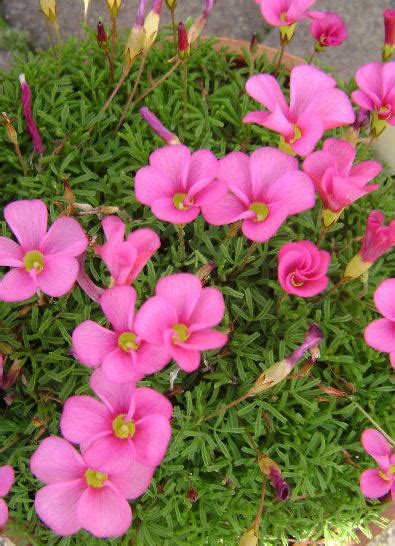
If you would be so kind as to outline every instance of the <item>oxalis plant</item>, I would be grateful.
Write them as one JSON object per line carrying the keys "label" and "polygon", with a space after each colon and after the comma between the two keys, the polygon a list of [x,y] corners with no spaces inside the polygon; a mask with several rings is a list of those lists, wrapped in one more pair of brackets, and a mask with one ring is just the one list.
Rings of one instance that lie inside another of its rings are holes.
{"label": "oxalis plant", "polygon": [[[51,50],[17,61],[2,83],[1,199],[4,206],[0,242],[0,265],[4,267],[0,285],[1,439],[0,524],[16,544],[55,545],[136,544],[146,546],[171,545],[342,544],[355,539],[358,527],[369,535],[369,522],[386,523],[380,514],[393,493],[395,473],[393,399],[390,362],[395,365],[395,298],[394,259],[395,232],[393,179],[375,158],[371,145],[395,120],[395,63],[390,60],[395,43],[395,13],[386,11],[383,60],[360,67],[347,87],[311,63],[329,47],[342,44],[348,31],[338,14],[307,10],[316,2],[255,2],[266,22],[279,28],[281,48],[272,62],[259,52],[255,36],[242,61],[201,35],[214,3],[207,0],[201,16],[185,25],[177,20],[176,1],[166,0],[173,25],[158,32],[163,2],[154,1],[148,14],[143,0],[126,44],[116,25],[122,0],[106,0],[112,27],[100,20],[84,42],[61,41],[55,0],[39,1],[52,42]],[[314,53],[308,61],[286,71],[284,53],[300,19],[310,18]]]}

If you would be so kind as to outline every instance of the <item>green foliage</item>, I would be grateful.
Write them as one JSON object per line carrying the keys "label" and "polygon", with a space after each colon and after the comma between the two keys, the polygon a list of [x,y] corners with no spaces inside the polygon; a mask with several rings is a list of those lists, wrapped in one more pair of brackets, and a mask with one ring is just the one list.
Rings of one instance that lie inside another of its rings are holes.
{"label": "green foliage", "polygon": [[[125,537],[106,541],[112,545],[156,546],[237,544],[238,536],[251,524],[259,505],[262,477],[247,434],[251,434],[261,451],[277,461],[293,491],[291,500],[279,503],[268,487],[260,532],[263,546],[287,545],[289,538],[346,542],[355,536],[355,529],[380,520],[381,504],[363,499],[359,489],[359,470],[345,460],[343,449],[364,469],[373,464],[360,447],[360,432],[371,425],[353,404],[355,400],[391,434],[395,431],[389,357],[367,347],[362,339],[365,326],[376,317],[371,295],[381,280],[394,275],[395,255],[383,257],[372,269],[367,294],[358,280],[345,286],[318,302],[288,296],[278,305],[281,291],[276,279],[278,248],[287,241],[306,239],[317,240],[320,227],[320,203],[315,209],[291,218],[267,244],[259,245],[244,271],[233,279],[229,273],[241,263],[250,243],[241,236],[225,240],[227,229],[206,225],[201,217],[186,228],[187,252],[186,271],[194,272],[210,260],[218,265],[209,282],[222,290],[228,304],[223,327],[234,326],[228,351],[206,353],[200,370],[190,375],[180,373],[175,383],[181,392],[170,397],[174,405],[173,438],[165,461],[156,471],[154,481],[144,496],[133,504],[134,524]],[[34,113],[47,150],[42,160],[35,160],[24,177],[9,141],[0,150],[1,204],[20,198],[42,198],[49,206],[52,220],[59,216],[59,203],[64,203],[62,178],[67,176],[78,203],[118,206],[130,230],[147,224],[160,234],[162,246],[135,283],[140,303],[153,293],[156,281],[162,276],[182,269],[178,256],[178,241],[174,226],[160,222],[134,199],[133,174],[146,163],[150,153],[162,144],[141,119],[134,105],[119,133],[112,133],[137,74],[138,64],[106,115],[97,115],[111,90],[105,59],[92,38],[84,43],[67,42],[55,58],[52,52],[29,56],[27,64],[16,66],[2,81],[2,109],[13,117],[23,155],[28,160],[31,150],[18,99],[18,73],[24,71],[33,91]],[[104,323],[100,308],[76,287],[70,295],[38,306],[35,300],[13,305],[0,304],[0,350],[7,353],[9,362],[21,360],[22,374],[12,389],[15,395],[13,405],[4,408],[0,426],[1,459],[17,467],[17,480],[8,499],[12,514],[10,532],[35,546],[96,546],[103,542],[83,532],[68,538],[59,538],[39,523],[34,511],[34,493],[40,485],[29,472],[29,458],[43,435],[59,433],[58,425],[63,401],[72,394],[88,392],[88,371],[70,356],[70,334],[87,317]],[[206,146],[219,156],[236,148],[249,152],[262,145],[277,145],[277,136],[255,125],[244,125],[241,121],[253,104],[243,89],[250,70],[228,55],[214,51],[209,41],[192,50],[188,73],[189,108],[184,112],[181,72],[176,72],[144,101],[192,150]],[[202,418],[245,392],[262,370],[291,352],[301,342],[310,321],[318,322],[325,335],[321,348],[322,357],[307,376],[284,381],[266,395],[246,401],[213,420],[202,423]],[[369,209],[377,207],[394,216],[393,181],[384,174],[380,176],[380,188],[347,210],[323,244],[333,255],[329,276],[336,283],[349,259],[357,252]],[[139,90],[140,94],[170,67],[167,61],[174,53],[170,42],[164,42],[149,53],[146,75]],[[97,283],[108,285],[108,273],[93,253],[88,259],[90,274]],[[169,388],[169,373],[174,365],[142,382],[166,393]],[[103,239],[98,216],[85,216],[80,220],[91,237]],[[322,384],[344,390],[348,397],[338,398],[322,393]],[[265,58],[257,60],[256,71],[270,71]],[[186,496],[191,487],[199,493],[195,503]],[[4,222],[0,223],[0,233],[9,235]],[[1,128],[1,138],[6,142],[5,129]],[[115,69],[120,77],[121,60]]]}

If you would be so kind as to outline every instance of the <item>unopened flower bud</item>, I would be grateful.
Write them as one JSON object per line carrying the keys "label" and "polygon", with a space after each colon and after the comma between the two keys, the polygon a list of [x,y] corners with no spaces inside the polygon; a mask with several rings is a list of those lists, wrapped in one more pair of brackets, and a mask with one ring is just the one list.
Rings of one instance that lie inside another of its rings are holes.
{"label": "unopened flower bud", "polygon": [[4,124],[9,140],[15,145],[17,145],[17,134],[15,128],[14,128],[10,119],[6,112],[2,112],[3,126]]}
{"label": "unopened flower bud", "polygon": [[36,151],[42,156],[44,152],[44,147],[41,138],[40,134],[37,127],[33,116],[31,103],[32,95],[31,89],[26,81],[24,74],[20,74],[19,77],[22,95],[22,103],[23,111],[27,126],[27,128],[32,138],[33,144],[33,153]]}
{"label": "unopened flower bud", "polygon": [[159,28],[160,18],[160,14],[162,7],[162,0],[154,0],[151,11],[150,11],[145,19],[144,24],[144,28],[146,39],[146,49],[150,48],[154,43],[156,39]]}
{"label": "unopened flower bud", "polygon": [[157,117],[157,116],[146,107],[142,107],[139,111],[141,115],[155,133],[169,145],[180,144],[178,137],[166,128]]}
{"label": "unopened flower bud", "polygon": [[356,129],[360,129],[368,125],[370,120],[370,113],[369,111],[362,108],[359,108],[356,113],[355,120],[353,127]]}
{"label": "unopened flower bud", "polygon": [[265,455],[260,455],[258,459],[258,463],[262,473],[269,478],[270,481],[276,492],[277,496],[279,500],[287,500],[290,495],[290,488],[288,484],[284,481],[281,475],[281,470],[277,463],[267,456]]}
{"label": "unopened flower bud", "polygon": [[175,9],[177,4],[177,0],[165,0],[166,2],[166,4],[169,10],[173,10]]}
{"label": "unopened flower bud", "polygon": [[103,24],[100,18],[97,23],[97,42],[99,46],[103,49],[106,49],[108,45],[107,42],[107,36],[104,25]]}
{"label": "unopened flower bud", "polygon": [[116,17],[118,16],[122,1],[123,0],[106,0],[107,6],[111,17]]}
{"label": "unopened flower bud", "polygon": [[248,530],[240,536],[239,546],[258,546],[258,537],[254,528]]}
{"label": "unopened flower bud", "polygon": [[49,21],[53,23],[57,21],[57,11],[56,0],[40,0],[40,6],[43,13],[48,20]]}
{"label": "unopened flower bud", "polygon": [[382,57],[384,62],[390,59],[394,51],[395,47],[395,9],[388,9],[390,10],[385,10],[383,14],[384,18],[385,36]]}
{"label": "unopened flower bud", "polygon": [[178,51],[179,57],[183,62],[187,59],[189,55],[190,45],[188,40],[188,36],[184,25],[181,21],[178,26]]}
{"label": "unopened flower bud", "polygon": [[133,27],[129,35],[127,43],[125,49],[125,65],[131,66],[137,57],[141,54],[144,49],[146,44],[144,27],[133,26]]}

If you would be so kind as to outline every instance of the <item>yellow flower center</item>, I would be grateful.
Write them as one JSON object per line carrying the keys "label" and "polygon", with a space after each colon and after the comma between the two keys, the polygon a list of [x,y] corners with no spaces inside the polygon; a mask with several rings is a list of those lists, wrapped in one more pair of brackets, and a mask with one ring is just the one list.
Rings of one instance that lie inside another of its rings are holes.
{"label": "yellow flower center", "polygon": [[187,341],[189,339],[190,335],[188,331],[188,327],[184,324],[175,324],[172,328],[172,329],[175,333],[173,336],[172,341],[174,344],[178,344],[178,343]]}
{"label": "yellow flower center", "polygon": [[293,273],[291,277],[291,284],[295,287],[299,287],[303,285],[305,283],[302,281],[297,281],[296,278],[296,273]]}
{"label": "yellow flower center", "polygon": [[395,474],[395,465],[390,465],[389,471],[391,474]]}
{"label": "yellow flower center", "polygon": [[136,334],[133,332],[124,332],[119,336],[118,340],[118,344],[119,348],[126,352],[130,350],[136,350],[139,348],[139,344],[136,341]]}
{"label": "yellow flower center", "polygon": [[383,471],[379,470],[378,474],[383,480],[388,482],[392,481],[391,477],[390,477],[385,473]]}
{"label": "yellow flower center", "polygon": [[173,203],[175,207],[176,208],[180,210],[189,210],[190,208],[190,206],[184,205],[184,201],[187,196],[187,194],[185,193],[176,193],[173,197]]}
{"label": "yellow flower center", "polygon": [[126,414],[119,414],[113,421],[112,425],[113,431],[116,437],[122,439],[127,439],[128,437],[132,438],[134,436],[136,428],[133,420],[125,421]]}
{"label": "yellow flower center", "polygon": [[268,217],[269,211],[267,206],[263,203],[259,202],[256,202],[251,204],[249,208],[252,212],[256,213],[256,218],[253,220],[256,222],[260,222],[264,221]]}
{"label": "yellow flower center", "polygon": [[108,478],[108,474],[91,469],[88,469],[85,473],[85,478],[86,482],[90,487],[97,488],[102,488],[104,487],[104,483]]}
{"label": "yellow flower center", "polygon": [[391,116],[391,109],[390,105],[383,105],[385,106],[381,106],[378,112],[379,118],[383,120],[386,120],[390,118]]}
{"label": "yellow flower center", "polygon": [[40,251],[34,250],[35,251],[30,251],[25,254],[23,261],[26,271],[30,271],[35,268],[37,274],[41,273],[43,269],[44,265],[44,256]]}
{"label": "yellow flower center", "polygon": [[281,16],[279,17],[282,22],[285,22],[287,17],[287,12],[283,12],[279,15]]}
{"label": "yellow flower center", "polygon": [[289,143],[292,144],[294,144],[297,140],[301,138],[302,134],[301,130],[294,124],[292,124],[293,130],[294,131],[293,136],[289,139]]}

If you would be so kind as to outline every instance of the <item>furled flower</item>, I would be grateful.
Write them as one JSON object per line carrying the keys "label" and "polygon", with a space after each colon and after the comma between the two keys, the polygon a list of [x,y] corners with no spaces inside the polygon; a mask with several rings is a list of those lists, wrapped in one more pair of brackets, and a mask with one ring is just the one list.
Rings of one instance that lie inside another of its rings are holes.
{"label": "furled flower", "polygon": [[130,69],[137,57],[146,49],[147,45],[146,32],[144,28],[145,14],[145,8],[146,0],[140,0],[137,10],[135,21],[129,34],[124,53],[124,66]]}
{"label": "furled flower", "polygon": [[179,58],[183,61],[184,61],[188,58],[190,49],[190,44],[189,44],[187,32],[185,26],[181,21],[178,26],[178,44],[177,46]]}
{"label": "furled flower", "polygon": [[153,0],[152,7],[145,19],[144,24],[144,28],[146,40],[146,49],[150,48],[154,43],[156,39],[159,27],[160,19],[160,15],[162,7],[162,0]]}
{"label": "furled flower", "polygon": [[56,0],[40,0],[40,7],[43,13],[48,20],[52,23],[56,22],[57,20],[57,9]]}
{"label": "furled flower", "polygon": [[107,289],[101,297],[100,304],[105,315],[112,325],[114,330],[109,330],[90,320],[85,321],[78,325],[72,334],[73,346],[73,353],[80,362],[90,367],[101,367],[108,380],[117,383],[136,382],[146,375],[154,373],[163,368],[170,361],[170,352],[163,347],[163,343],[155,344],[141,338],[135,331],[135,325],[138,314],[135,316],[136,293],[134,288],[124,286]]}
{"label": "furled flower", "polygon": [[315,47],[316,51],[320,51],[329,46],[339,46],[347,39],[348,35],[347,28],[341,16],[333,12],[322,12],[322,17],[318,18],[314,17],[311,23],[310,30],[312,35],[316,41]]}
{"label": "furled flower", "polygon": [[159,148],[150,155],[150,165],[137,170],[135,181],[135,190],[136,198],[139,202],[150,206],[154,215],[162,220],[178,224],[185,224],[193,221],[199,214],[201,206],[213,203],[223,197],[227,191],[226,183],[216,179],[218,168],[218,161],[210,150],[201,150],[191,153],[186,146],[179,144]]}
{"label": "furled flower", "polygon": [[[14,470],[12,466],[8,465],[3,465],[5,466],[0,466],[0,497],[2,497],[6,496],[11,488],[15,478],[14,474]],[[5,501],[1,498],[0,499],[0,528],[6,524],[8,520],[8,507]]]}
{"label": "furled flower", "polygon": [[382,166],[377,161],[365,161],[353,166],[356,153],[355,147],[345,141],[332,138],[325,140],[322,151],[314,152],[304,160],[303,169],[311,178],[323,202],[324,207],[323,214],[324,227],[328,227],[336,222],[343,209],[361,197],[377,189],[378,185],[367,185],[382,171]]}
{"label": "furled flower", "polygon": [[280,27],[280,32],[282,40],[286,42],[290,41],[294,33],[297,22],[308,17],[309,15],[308,9],[314,4],[316,0],[255,0],[259,6],[263,17],[268,24]]}
{"label": "furled flower", "polygon": [[336,80],[318,69],[309,65],[299,65],[291,70],[290,85],[290,106],[286,100],[277,81],[273,76],[266,74],[261,74],[253,76],[247,80],[246,89],[248,94],[257,101],[265,106],[269,111],[256,111],[248,114],[243,118],[244,123],[256,123],[277,132],[281,135],[280,145],[287,151],[305,156],[312,152],[315,146],[326,130],[354,123],[355,115],[346,93],[336,88]]}
{"label": "furled flower", "polygon": [[278,279],[281,286],[287,293],[297,295],[301,297],[311,297],[325,290],[329,281],[327,274],[330,262],[330,255],[327,251],[321,250],[310,241],[290,242],[282,246],[279,253],[278,274]]}
{"label": "furled flower", "polygon": [[164,140],[166,144],[171,145],[179,144],[180,142],[177,136],[165,127],[155,114],[146,107],[141,107],[139,112],[142,117],[156,134],[162,139]]}
{"label": "furled flower", "polygon": [[30,460],[31,471],[39,480],[47,484],[36,493],[35,508],[38,515],[53,532],[61,536],[73,535],[83,528],[98,538],[116,537],[124,534],[131,525],[132,511],[126,499],[134,499],[143,494],[148,487],[153,474],[153,468],[137,463],[133,463],[121,469],[104,470],[102,466],[88,463],[64,438],[52,436],[44,439]]}
{"label": "furled flower", "polygon": [[374,429],[366,429],[362,434],[361,440],[364,449],[376,462],[379,468],[366,470],[360,475],[360,485],[363,495],[368,498],[375,499],[380,498],[391,492],[392,498],[395,502],[395,456],[388,441],[381,433]]}
{"label": "furled flower", "polygon": [[39,131],[37,127],[33,116],[31,103],[32,95],[31,89],[26,81],[24,74],[20,74],[19,77],[21,89],[22,97],[22,103],[23,111],[27,126],[28,132],[30,133],[33,143],[33,153],[37,151],[41,156],[44,154],[44,148]]}
{"label": "furled flower", "polygon": [[261,470],[264,475],[268,477],[272,485],[276,492],[277,498],[282,501],[289,499],[290,495],[290,488],[289,486],[282,477],[281,470],[278,464],[266,455],[260,455],[258,458],[258,463]]}
{"label": "furled flower", "polygon": [[395,278],[390,278],[381,283],[375,292],[374,297],[375,306],[384,318],[375,320],[366,327],[364,335],[366,343],[373,348],[379,351],[390,353],[390,360],[393,368],[395,368]]}
{"label": "furled flower", "polygon": [[102,21],[99,19],[97,23],[97,34],[96,32],[97,41],[98,45],[103,49],[107,49],[108,45],[108,43],[106,31]]}
{"label": "furled flower", "polygon": [[361,249],[357,255],[353,257],[347,265],[343,277],[352,279],[360,277],[366,271],[386,252],[395,245],[395,220],[391,221],[388,226],[383,225],[386,216],[380,211],[374,210],[370,212],[368,219],[365,232],[362,243]]}
{"label": "furled flower", "polygon": [[205,7],[203,13],[198,17],[196,19],[191,26],[188,31],[188,40],[189,44],[194,43],[201,34],[204,29],[208,19],[212,11],[214,4],[214,0],[205,0]]}
{"label": "furled flower", "polygon": [[220,291],[214,288],[203,288],[199,279],[193,274],[180,273],[171,275],[160,279],[156,286],[156,294],[145,302],[136,317],[135,328],[138,335],[143,339],[151,343],[164,346],[178,365],[186,372],[191,372],[199,368],[200,358],[200,351],[219,348],[226,344],[228,336],[211,328],[211,327],[219,324],[223,317],[225,308],[223,297]]}
{"label": "furled flower", "polygon": [[298,163],[296,158],[274,148],[265,147],[259,149],[252,153],[251,157],[241,152],[232,152],[220,160],[219,179],[225,181],[228,185],[228,193],[220,200],[202,207],[202,213],[207,222],[214,225],[222,225],[242,220],[242,230],[245,236],[253,241],[264,242],[273,236],[289,215],[300,213],[313,207],[315,200],[314,186],[308,176],[298,170]]}
{"label": "furled flower", "polygon": [[362,66],[356,72],[355,78],[359,88],[351,94],[355,103],[363,108],[372,112],[371,132],[374,137],[379,136],[388,124],[395,125],[395,62],[379,63],[381,62],[374,62]]}
{"label": "furled flower", "polygon": [[134,388],[134,383],[116,384],[110,382],[99,368],[91,375],[90,386],[94,393],[100,398],[101,402],[89,396],[81,395],[71,397],[65,403],[60,424],[62,435],[70,442],[80,444],[81,450],[87,463],[100,465],[101,469],[107,470],[108,466],[122,468],[134,461],[154,468],[162,462],[171,436],[171,428],[169,423],[172,413],[172,405],[165,397],[155,390],[146,387]]}
{"label": "furled flower", "polygon": [[388,61],[391,57],[394,51],[395,47],[395,9],[388,9],[383,12],[384,20],[385,36],[384,40],[383,53],[383,61]]}
{"label": "furled flower", "polygon": [[119,13],[120,8],[122,3],[122,0],[106,0],[107,6],[111,17],[117,17]]}
{"label": "furled flower", "polygon": [[106,243],[100,246],[95,246],[95,251],[102,259],[111,273],[112,280],[111,283],[116,286],[129,285],[133,282],[152,256],[160,246],[160,239],[154,231],[148,228],[141,228],[131,232],[125,240],[125,225],[117,216],[109,216],[102,220],[102,225],[106,238]]}
{"label": "furled flower", "polygon": [[58,218],[47,232],[47,208],[42,200],[20,200],[8,204],[4,210],[4,217],[17,239],[19,244],[5,237],[0,237],[0,266],[8,266],[13,268],[0,279],[0,300],[11,302],[16,301],[22,301],[31,297],[40,289],[44,293],[53,297],[60,297],[67,293],[73,286],[76,280],[79,268],[76,257],[83,253],[88,244],[87,238],[77,221],[69,217]]}

